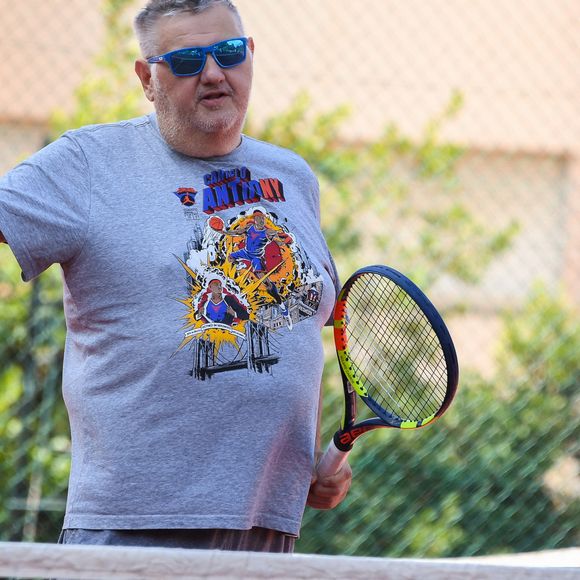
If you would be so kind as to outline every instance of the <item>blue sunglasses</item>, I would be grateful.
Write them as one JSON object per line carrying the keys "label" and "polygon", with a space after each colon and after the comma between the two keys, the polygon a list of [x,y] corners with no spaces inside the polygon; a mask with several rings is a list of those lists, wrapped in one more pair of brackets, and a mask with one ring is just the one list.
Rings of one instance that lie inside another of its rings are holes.
{"label": "blue sunglasses", "polygon": [[175,76],[182,77],[193,76],[202,72],[206,62],[207,54],[211,54],[218,65],[222,68],[229,68],[234,67],[242,63],[246,57],[247,38],[235,38],[221,41],[209,46],[203,47],[192,47],[180,49],[146,59],[151,64],[163,62],[168,63],[172,72]]}

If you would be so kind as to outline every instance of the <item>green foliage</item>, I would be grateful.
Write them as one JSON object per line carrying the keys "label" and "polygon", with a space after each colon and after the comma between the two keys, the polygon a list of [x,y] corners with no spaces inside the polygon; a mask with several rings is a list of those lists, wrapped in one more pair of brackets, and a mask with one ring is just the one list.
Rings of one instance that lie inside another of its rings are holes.
{"label": "green foliage", "polygon": [[[444,208],[423,211],[422,215],[424,222],[418,245],[421,258],[417,256],[417,247],[410,252],[402,247],[401,251],[410,261],[419,262],[426,268],[429,264],[443,266],[444,270],[467,282],[476,284],[493,260],[506,251],[519,231],[518,225],[513,222],[506,227],[499,230],[488,226],[479,220],[460,203],[455,202]],[[431,276],[427,282],[433,282],[437,274],[430,267]]]}
{"label": "green foliage", "polygon": [[350,111],[346,105],[324,114],[312,115],[309,96],[300,94],[287,111],[267,122],[263,128],[254,127],[250,121],[246,130],[258,138],[272,142],[295,151],[307,160],[319,178],[323,210],[322,221],[325,236],[345,275],[358,266],[370,263],[389,263],[411,275],[426,288],[446,274],[470,283],[476,283],[492,261],[508,249],[519,229],[515,223],[502,228],[486,225],[468,208],[457,179],[457,167],[464,153],[460,147],[440,142],[441,129],[462,107],[462,96],[456,92],[442,113],[427,124],[420,139],[416,141],[406,137],[393,125],[389,126],[378,140],[365,143],[352,143],[345,139],[345,125]]}
{"label": "green foliage", "polygon": [[500,356],[501,371],[510,381],[523,384],[529,382],[540,389],[540,394],[547,396],[564,396],[572,405],[574,397],[580,396],[580,365],[578,361],[580,350],[580,326],[578,312],[571,304],[562,297],[553,297],[544,285],[537,284],[522,311],[508,312],[504,315],[504,339],[509,347]]}
{"label": "green foliage", "polygon": [[[520,314],[506,314],[504,334],[499,348],[497,373],[490,381],[473,374],[464,377],[452,410],[435,425],[415,432],[393,430],[371,433],[353,452],[352,462],[356,477],[351,492],[344,503],[332,512],[307,511],[301,540],[298,547],[299,551],[376,556],[411,556],[434,557],[520,552],[578,545],[579,540],[580,497],[566,491],[566,480],[549,485],[547,476],[566,458],[577,462],[580,449],[580,412],[578,406],[578,354],[580,350],[580,313],[561,299],[552,298],[538,287]],[[342,396],[330,390],[325,405],[325,418],[334,417]],[[325,423],[325,441],[332,435],[336,425]]]}
{"label": "green foliage", "polygon": [[[41,499],[46,503],[46,498],[57,497],[57,513],[60,517],[63,505],[62,492],[67,486],[69,459],[68,448],[69,444],[68,423],[59,393],[64,339],[64,322],[62,312],[60,279],[54,270],[26,286],[18,282],[19,270],[6,245],[0,249],[0,288],[2,304],[0,311],[0,358],[2,365],[0,372],[0,446],[0,527],[3,539],[32,540],[42,536],[43,520],[49,519],[52,512],[42,513],[39,508]],[[54,540],[55,527],[51,523],[46,540]]]}

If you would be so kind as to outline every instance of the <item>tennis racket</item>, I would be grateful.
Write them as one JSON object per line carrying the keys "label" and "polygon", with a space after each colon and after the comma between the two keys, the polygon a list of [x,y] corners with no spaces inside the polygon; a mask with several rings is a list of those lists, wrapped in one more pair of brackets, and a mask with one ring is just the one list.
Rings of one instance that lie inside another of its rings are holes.
{"label": "tennis racket", "polygon": [[[323,476],[335,474],[345,461],[356,439],[368,431],[383,427],[407,429],[419,428],[431,423],[443,414],[451,404],[457,388],[459,373],[456,352],[450,335],[441,316],[425,294],[409,279],[399,272],[389,267],[379,265],[362,268],[353,274],[342,288],[334,312],[334,336],[344,388],[344,412],[341,424],[317,467],[318,473]],[[364,401],[376,417],[356,423],[357,395]]]}

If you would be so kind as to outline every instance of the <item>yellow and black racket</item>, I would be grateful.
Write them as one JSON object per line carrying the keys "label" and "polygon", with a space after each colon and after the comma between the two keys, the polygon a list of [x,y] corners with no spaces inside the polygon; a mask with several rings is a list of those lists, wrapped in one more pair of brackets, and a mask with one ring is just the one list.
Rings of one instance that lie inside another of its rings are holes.
{"label": "yellow and black racket", "polygon": [[[323,476],[336,473],[352,448],[353,442],[362,434],[380,427],[414,429],[430,424],[447,410],[456,392],[459,374],[456,352],[449,332],[441,316],[427,297],[412,281],[396,270],[385,266],[369,266],[355,272],[341,289],[334,313],[334,337],[343,381],[345,400],[343,419],[340,426],[318,466],[318,473]],[[356,393],[377,417],[356,423]]]}

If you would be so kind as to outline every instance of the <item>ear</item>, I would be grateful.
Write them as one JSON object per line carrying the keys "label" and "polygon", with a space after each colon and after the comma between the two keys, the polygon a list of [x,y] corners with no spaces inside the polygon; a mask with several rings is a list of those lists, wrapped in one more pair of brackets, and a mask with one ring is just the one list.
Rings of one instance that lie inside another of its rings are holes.
{"label": "ear", "polygon": [[248,37],[247,45],[253,56],[255,50],[254,41],[252,37]]}
{"label": "ear", "polygon": [[142,59],[135,60],[135,72],[139,78],[141,82],[145,95],[148,100],[152,102],[154,101],[154,92],[152,88],[151,67],[146,61]]}

